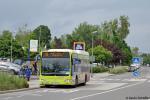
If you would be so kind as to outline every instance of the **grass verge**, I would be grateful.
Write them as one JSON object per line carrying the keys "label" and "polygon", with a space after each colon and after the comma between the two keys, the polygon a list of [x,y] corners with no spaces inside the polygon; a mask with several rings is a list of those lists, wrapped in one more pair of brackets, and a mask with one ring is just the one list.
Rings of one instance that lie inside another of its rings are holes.
{"label": "grass verge", "polygon": [[0,91],[11,90],[24,88],[28,88],[29,86],[27,82],[24,78],[20,78],[17,76],[11,75],[7,73],[0,72]]}
{"label": "grass verge", "polygon": [[112,74],[119,74],[124,73],[128,71],[128,67],[126,66],[120,66],[113,68],[109,69],[109,73]]}
{"label": "grass verge", "polygon": [[109,68],[105,67],[100,66],[102,67],[97,66],[99,67],[93,67],[92,70],[93,73],[99,73],[106,72],[110,69]]}

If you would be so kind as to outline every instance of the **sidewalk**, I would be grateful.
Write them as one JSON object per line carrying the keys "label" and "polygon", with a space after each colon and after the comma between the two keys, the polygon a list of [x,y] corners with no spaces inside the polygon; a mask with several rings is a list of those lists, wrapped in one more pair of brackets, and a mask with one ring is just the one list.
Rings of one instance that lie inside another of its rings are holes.
{"label": "sidewalk", "polygon": [[39,80],[30,80],[29,82],[28,80],[29,88],[39,88],[40,87]]}
{"label": "sidewalk", "polygon": [[[29,90],[41,88],[40,87],[39,77],[34,75],[32,75],[30,79],[30,81],[28,81],[29,87],[29,88],[18,89],[14,90],[0,91],[0,94],[7,93],[16,92]],[[113,75],[115,74],[103,73],[95,73],[94,73],[92,78],[91,76],[91,81],[96,78],[97,79],[98,78],[102,78]]]}
{"label": "sidewalk", "polygon": [[35,75],[31,75],[30,80],[39,80],[39,76]]}
{"label": "sidewalk", "polygon": [[30,88],[36,88],[40,87],[39,80],[39,76],[35,75],[33,75],[30,77],[30,81],[28,81],[29,87]]}

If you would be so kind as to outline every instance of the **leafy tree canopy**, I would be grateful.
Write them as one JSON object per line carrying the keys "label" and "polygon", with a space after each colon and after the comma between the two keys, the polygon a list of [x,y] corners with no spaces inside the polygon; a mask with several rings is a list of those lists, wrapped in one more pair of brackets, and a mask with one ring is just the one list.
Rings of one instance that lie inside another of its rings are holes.
{"label": "leafy tree canopy", "polygon": [[32,39],[40,40],[39,44],[40,42],[40,48],[44,48],[46,46],[47,49],[50,48],[51,33],[49,28],[47,27],[49,26],[41,25],[39,26],[35,29],[33,30]]}
{"label": "leafy tree canopy", "polygon": [[[93,54],[95,57],[95,62],[97,63],[101,63],[99,62],[103,63],[103,62],[107,63],[111,60],[112,56],[112,53],[103,47],[102,46],[98,46],[94,48],[93,49]],[[92,53],[92,48],[88,50],[90,53],[91,55]]]}

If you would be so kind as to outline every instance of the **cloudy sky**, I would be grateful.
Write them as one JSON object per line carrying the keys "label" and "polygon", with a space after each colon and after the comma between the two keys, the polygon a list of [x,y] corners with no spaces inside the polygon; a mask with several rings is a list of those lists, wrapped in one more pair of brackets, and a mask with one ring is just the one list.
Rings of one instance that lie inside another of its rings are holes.
{"label": "cloudy sky", "polygon": [[130,34],[127,38],[126,40],[128,44],[132,47],[136,46],[140,48],[140,51],[144,52],[148,52],[150,53],[150,19],[150,0],[0,0],[0,31],[7,29],[11,31],[16,31],[18,27],[27,24],[30,29],[33,29],[42,24],[49,26],[50,29],[53,36],[59,36],[63,34],[71,33],[75,27],[76,27],[82,22],[87,22],[90,24],[99,24],[99,25],[106,20],[110,20],[116,18],[117,18],[121,15],[124,15],[129,16],[129,20],[131,25],[130,30]]}

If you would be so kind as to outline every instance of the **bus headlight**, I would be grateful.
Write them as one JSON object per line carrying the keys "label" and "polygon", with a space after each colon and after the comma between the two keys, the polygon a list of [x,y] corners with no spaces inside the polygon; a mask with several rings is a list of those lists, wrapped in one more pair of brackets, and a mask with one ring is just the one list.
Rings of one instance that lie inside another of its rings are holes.
{"label": "bus headlight", "polygon": [[70,83],[73,81],[69,79],[66,79],[65,82]]}

